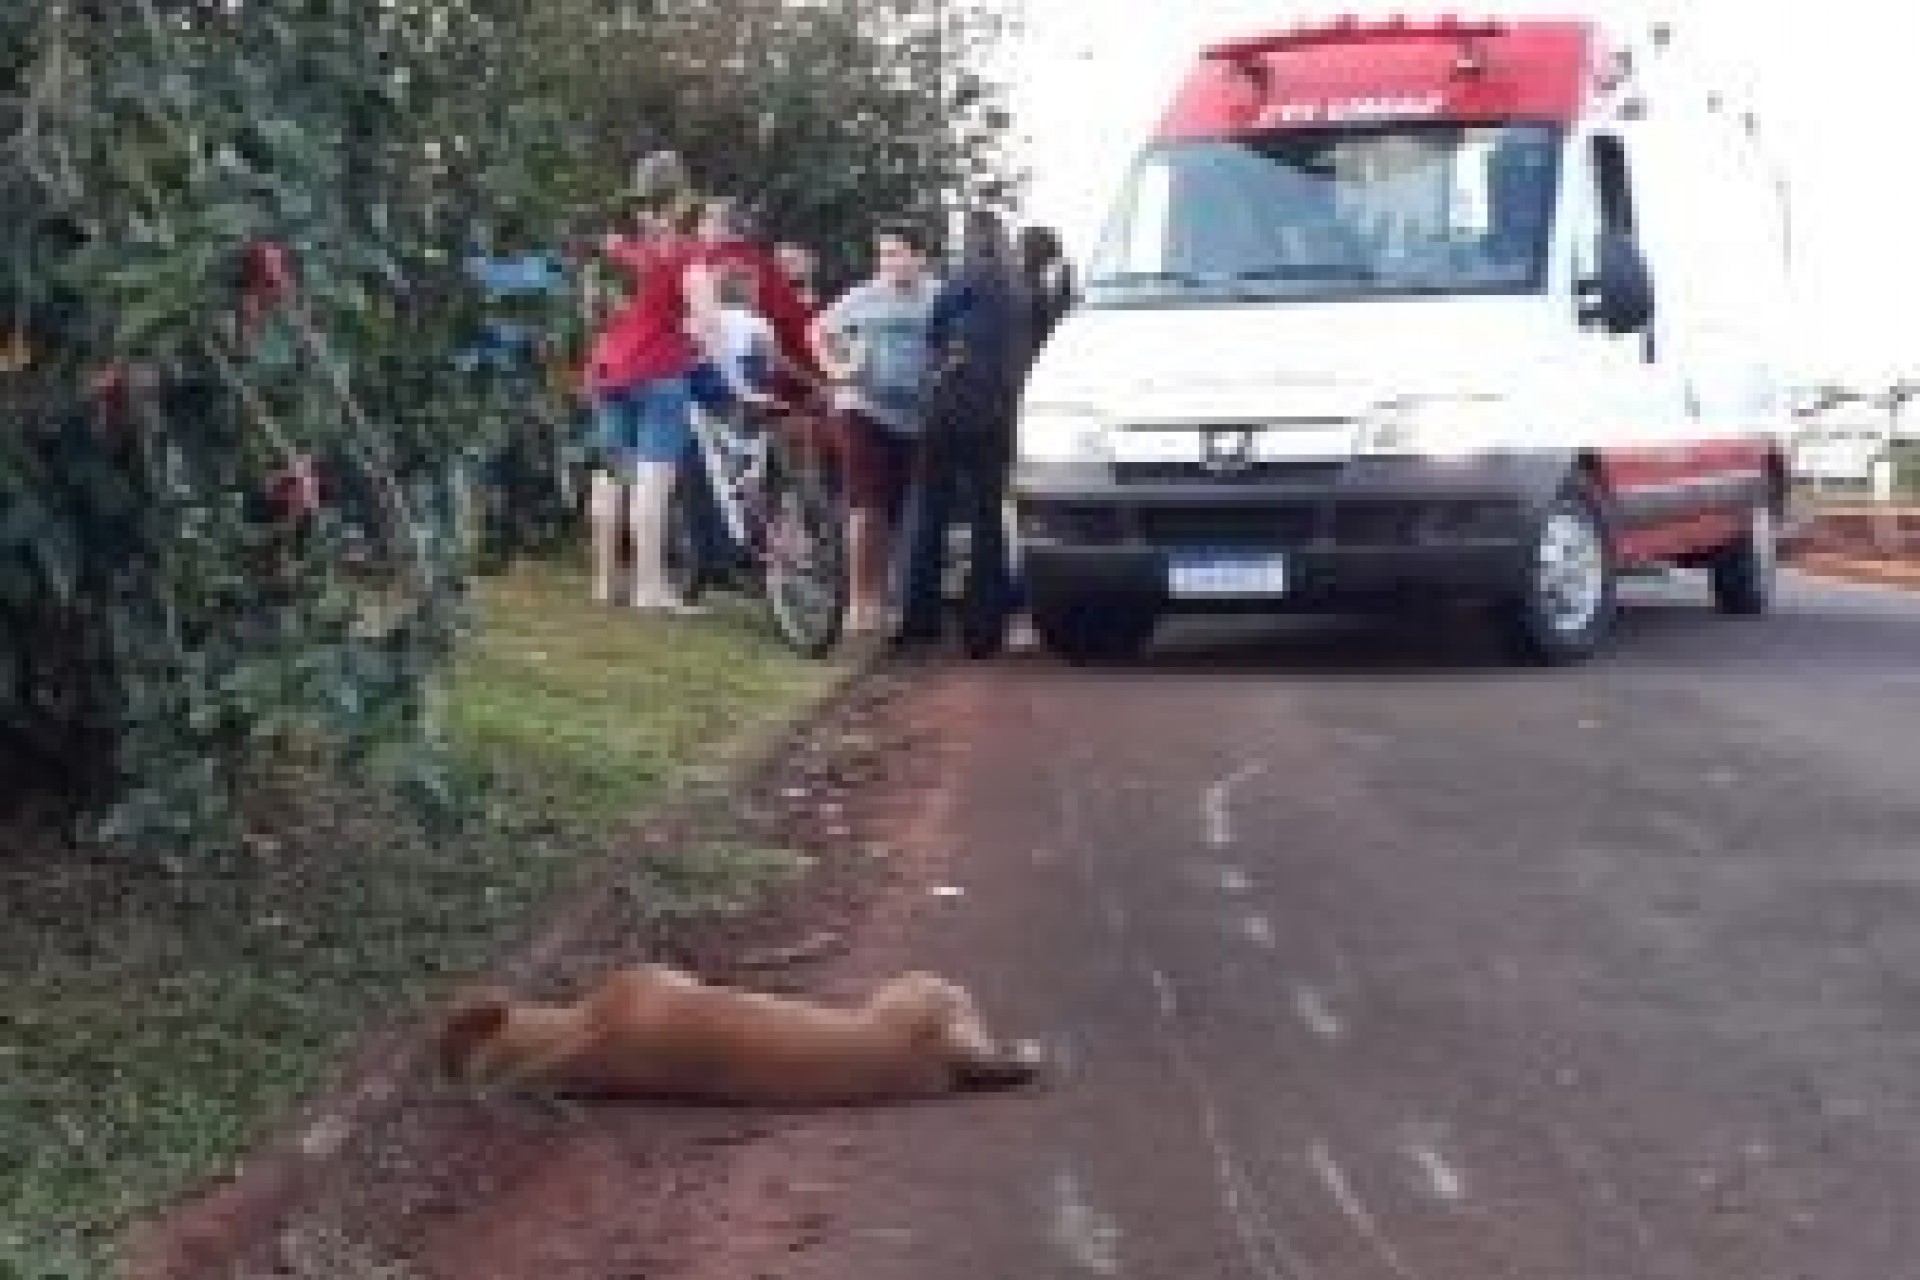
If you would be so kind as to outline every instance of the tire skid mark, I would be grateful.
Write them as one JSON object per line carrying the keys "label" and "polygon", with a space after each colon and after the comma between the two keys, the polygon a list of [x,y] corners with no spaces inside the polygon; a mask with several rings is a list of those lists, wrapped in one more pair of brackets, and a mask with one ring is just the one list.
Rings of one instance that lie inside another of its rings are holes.
{"label": "tire skid mark", "polygon": [[1270,917],[1262,913],[1248,913],[1238,918],[1235,927],[1236,934],[1244,941],[1259,948],[1270,951],[1278,948],[1278,933]]}
{"label": "tire skid mark", "polygon": [[1344,1171],[1323,1142],[1315,1142],[1308,1150],[1309,1162],[1343,1214],[1360,1234],[1374,1249],[1382,1261],[1395,1275],[1407,1280],[1418,1280],[1418,1274],[1410,1268],[1375,1216],[1355,1191]]}
{"label": "tire skid mark", "polygon": [[1598,1155],[1589,1148],[1562,1122],[1549,1120],[1543,1126],[1548,1140],[1564,1164],[1592,1187],[1600,1200],[1624,1220],[1633,1238],[1647,1257],[1659,1261],[1667,1261],[1646,1217],[1622,1192],[1605,1170]]}
{"label": "tire skid mark", "polygon": [[1202,798],[1202,815],[1207,845],[1215,849],[1227,848],[1235,843],[1232,821],[1231,803],[1233,791],[1264,774],[1266,767],[1265,763],[1254,762],[1243,766],[1232,774],[1208,787]]}
{"label": "tire skid mark", "polygon": [[1080,796],[1073,782],[1074,762],[1068,760],[1059,776],[1060,814],[1064,847],[1071,851],[1086,880],[1090,896],[1099,903],[1123,963],[1140,971],[1155,994],[1156,1028],[1163,1047],[1200,1120],[1200,1130],[1212,1159],[1221,1201],[1244,1264],[1258,1280],[1316,1280],[1318,1274],[1278,1229],[1228,1137],[1222,1110],[1204,1072],[1185,1043],[1177,1022],[1178,994],[1169,976],[1136,948],[1129,914],[1098,865],[1100,854],[1082,837]]}
{"label": "tire skid mark", "polygon": [[1214,885],[1221,893],[1234,894],[1245,894],[1251,892],[1254,886],[1251,876],[1241,867],[1226,865],[1218,869]]}
{"label": "tire skid mark", "polygon": [[1468,1200],[1466,1180],[1454,1163],[1440,1150],[1438,1138],[1418,1136],[1410,1139],[1403,1146],[1404,1153],[1424,1177],[1426,1187],[1437,1201],[1450,1205],[1460,1205]]}
{"label": "tire skid mark", "polygon": [[1055,1245],[1070,1262],[1083,1272],[1101,1276],[1115,1276],[1121,1273],[1122,1230],[1116,1219],[1093,1203],[1080,1176],[1071,1169],[1063,1169],[1053,1180],[1050,1199],[1051,1211],[1050,1235]]}
{"label": "tire skid mark", "polygon": [[1300,984],[1293,989],[1292,1001],[1295,1012],[1303,1024],[1319,1038],[1329,1043],[1337,1043],[1345,1036],[1344,1022],[1333,1009],[1326,993],[1312,985]]}

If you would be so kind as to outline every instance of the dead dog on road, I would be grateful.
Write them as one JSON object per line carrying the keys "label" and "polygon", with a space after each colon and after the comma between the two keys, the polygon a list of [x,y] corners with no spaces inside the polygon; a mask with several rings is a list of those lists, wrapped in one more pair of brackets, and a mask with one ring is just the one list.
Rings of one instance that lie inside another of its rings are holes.
{"label": "dead dog on road", "polygon": [[538,1004],[497,989],[475,990],[458,999],[441,1027],[438,1044],[441,1067],[451,1079],[484,1088],[588,1098],[625,1098],[741,1105],[825,1106],[923,1099],[959,1092],[1015,1088],[1037,1077],[1041,1058],[1033,1045],[1002,1046],[986,1030],[969,992],[931,973],[908,973],[884,983],[862,1004],[845,1007],[709,984],[682,970],[652,965],[616,971],[574,1003]]}

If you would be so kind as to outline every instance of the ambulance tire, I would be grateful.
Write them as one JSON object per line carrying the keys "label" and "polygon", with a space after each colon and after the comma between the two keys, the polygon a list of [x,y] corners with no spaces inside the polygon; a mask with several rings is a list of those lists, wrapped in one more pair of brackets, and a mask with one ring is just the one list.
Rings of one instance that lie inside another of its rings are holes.
{"label": "ambulance tire", "polygon": [[1603,502],[1588,484],[1574,481],[1540,514],[1530,546],[1524,582],[1500,610],[1509,649],[1514,659],[1533,666],[1564,666],[1586,661],[1598,652],[1610,633],[1617,613],[1618,568]]}
{"label": "ambulance tire", "polygon": [[1101,665],[1125,662],[1137,658],[1150,642],[1158,625],[1158,614],[1153,608],[1091,598],[1067,600],[1036,599],[1033,603],[1032,619],[1035,632],[1044,648],[1074,665]]}
{"label": "ambulance tire", "polygon": [[1746,527],[1738,540],[1716,554],[1709,565],[1711,588],[1719,612],[1735,616],[1759,616],[1770,610],[1776,594],[1778,574],[1778,550],[1777,523],[1770,504],[1758,504],[1751,509]]}

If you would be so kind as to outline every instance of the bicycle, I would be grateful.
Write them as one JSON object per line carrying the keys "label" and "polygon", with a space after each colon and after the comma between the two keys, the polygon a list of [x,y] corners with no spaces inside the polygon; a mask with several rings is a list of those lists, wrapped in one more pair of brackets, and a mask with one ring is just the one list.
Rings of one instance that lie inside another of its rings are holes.
{"label": "bicycle", "polygon": [[834,649],[843,632],[849,600],[845,510],[836,471],[820,441],[817,421],[801,406],[739,404],[726,411],[695,410],[695,446],[678,475],[669,511],[667,559],[671,581],[683,599],[692,602],[710,589],[732,589],[764,599],[781,640],[802,656],[819,659]]}

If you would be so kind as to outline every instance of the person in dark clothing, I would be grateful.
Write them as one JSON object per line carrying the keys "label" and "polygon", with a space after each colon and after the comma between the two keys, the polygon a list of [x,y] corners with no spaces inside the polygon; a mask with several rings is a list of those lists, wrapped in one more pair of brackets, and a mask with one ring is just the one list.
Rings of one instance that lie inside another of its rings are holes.
{"label": "person in dark clothing", "polygon": [[929,327],[932,372],[917,471],[921,504],[912,531],[899,642],[908,647],[937,642],[942,636],[942,580],[949,527],[957,518],[968,526],[971,538],[970,565],[962,608],[962,637],[969,656],[990,657],[1003,647],[1013,603],[1004,513],[1019,396],[1031,356],[1029,295],[1001,218],[983,209],[966,217],[962,261],[937,295]]}
{"label": "person in dark clothing", "polygon": [[[1060,323],[1078,302],[1076,279],[1059,233],[1052,227],[1037,225],[1023,228],[1019,237],[1019,258],[1029,297],[1029,373]],[[1024,613],[1027,605],[1024,581],[1016,574],[1011,585],[1011,610]]]}
{"label": "person in dark clothing", "polygon": [[1030,296],[1031,333],[1031,352],[1035,357],[1076,301],[1074,276],[1059,234],[1049,226],[1031,226],[1022,230],[1020,237],[1020,259]]}

